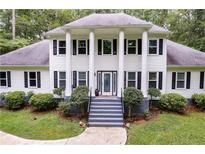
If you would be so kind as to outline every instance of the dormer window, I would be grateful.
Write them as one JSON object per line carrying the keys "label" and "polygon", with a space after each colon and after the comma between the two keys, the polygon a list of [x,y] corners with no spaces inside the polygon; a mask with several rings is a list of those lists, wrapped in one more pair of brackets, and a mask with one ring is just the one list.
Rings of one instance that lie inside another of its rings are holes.
{"label": "dormer window", "polygon": [[153,40],[155,39],[151,40],[149,40],[149,54],[153,55],[158,54],[157,43],[158,45],[157,41],[158,43],[157,39]]}
{"label": "dormer window", "polygon": [[66,54],[66,41],[62,40],[59,40],[58,43],[58,54]]}
{"label": "dormer window", "polygon": [[78,54],[86,54],[86,40],[78,40]]}

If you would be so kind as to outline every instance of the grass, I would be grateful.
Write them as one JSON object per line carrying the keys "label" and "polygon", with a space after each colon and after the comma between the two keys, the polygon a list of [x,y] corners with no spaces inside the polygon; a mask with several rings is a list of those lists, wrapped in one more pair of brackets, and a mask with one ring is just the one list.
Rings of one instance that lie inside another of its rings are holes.
{"label": "grass", "polygon": [[29,109],[25,109],[17,111],[12,111],[1,109],[0,110],[0,130],[17,136],[29,139],[45,140],[49,140],[67,138],[72,137],[78,135],[82,133],[84,129],[79,127],[79,125],[78,121],[72,121],[64,119],[59,116],[53,112],[39,113],[32,113]]}
{"label": "grass", "polygon": [[172,144],[179,145],[186,145],[205,144],[205,113],[199,112],[193,112],[189,115],[185,116],[169,113],[160,114],[158,118],[148,122],[139,125],[133,124],[131,126],[129,130],[128,128],[128,137],[127,144],[132,144],[149,145],[153,144],[158,145],[165,145],[169,144],[174,145]]}

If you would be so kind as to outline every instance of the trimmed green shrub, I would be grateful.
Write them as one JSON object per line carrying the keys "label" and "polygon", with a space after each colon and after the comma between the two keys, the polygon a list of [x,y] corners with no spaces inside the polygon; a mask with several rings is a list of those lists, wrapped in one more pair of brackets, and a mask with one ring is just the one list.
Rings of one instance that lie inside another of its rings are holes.
{"label": "trimmed green shrub", "polygon": [[205,109],[205,94],[193,94],[192,96],[192,100],[193,104],[197,106],[197,107],[201,109]]}
{"label": "trimmed green shrub", "polygon": [[11,110],[22,108],[24,104],[25,97],[25,93],[22,91],[16,91],[8,93],[5,97],[5,104],[8,109],[13,109]]}
{"label": "trimmed green shrub", "polygon": [[149,94],[151,98],[150,105],[151,107],[152,105],[152,98],[155,97],[160,97],[161,95],[161,93],[159,89],[153,88],[149,88],[148,91],[148,96]]}
{"label": "trimmed green shrub", "polygon": [[61,97],[62,97],[62,92],[65,90],[62,88],[55,88],[53,91],[53,93]]}
{"label": "trimmed green shrub", "polygon": [[128,112],[128,116],[131,117],[131,111],[132,107],[138,104],[142,104],[143,100],[143,95],[141,91],[133,87],[129,87],[125,89],[124,92],[124,99],[125,105],[127,105],[129,110]]}
{"label": "trimmed green shrub", "polygon": [[34,95],[33,91],[28,91],[30,92],[27,92],[25,99],[25,103],[28,103],[29,99]]}
{"label": "trimmed green shrub", "polygon": [[187,104],[187,102],[186,98],[185,98],[182,96],[178,94],[174,93],[168,93],[170,94],[165,94],[161,96],[159,104],[161,108],[166,110],[176,112],[180,112],[178,113],[184,112],[184,110]]}
{"label": "trimmed green shrub", "polygon": [[72,102],[78,106],[80,107],[81,113],[83,115],[85,115],[86,104],[88,101],[88,91],[89,93],[88,87],[84,86],[78,86],[72,93],[71,95],[70,102]]}
{"label": "trimmed green shrub", "polygon": [[57,105],[58,104],[54,101],[53,96],[52,94],[47,93],[45,94],[36,94],[31,97],[29,101],[29,103],[34,109],[35,110],[40,111],[44,111],[55,108]]}
{"label": "trimmed green shrub", "polygon": [[76,105],[72,102],[68,102],[62,101],[63,102],[59,102],[58,107],[57,109],[60,114],[64,116],[69,116],[70,115],[70,111],[73,105],[74,106]]}

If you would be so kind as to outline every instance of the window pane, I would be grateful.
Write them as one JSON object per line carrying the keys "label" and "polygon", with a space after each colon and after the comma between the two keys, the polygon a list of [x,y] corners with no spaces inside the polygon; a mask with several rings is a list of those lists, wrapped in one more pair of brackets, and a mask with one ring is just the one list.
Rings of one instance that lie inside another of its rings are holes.
{"label": "window pane", "polygon": [[66,48],[59,48],[59,54],[66,54]]}
{"label": "window pane", "polygon": [[155,72],[150,72],[149,75],[149,80],[156,80],[157,78],[157,73]]}
{"label": "window pane", "polygon": [[135,80],[135,72],[128,72],[128,80]]}
{"label": "window pane", "polygon": [[155,81],[149,81],[149,88],[157,88],[157,82]]}
{"label": "window pane", "polygon": [[184,88],[184,81],[177,81],[177,88]]}
{"label": "window pane", "polygon": [[78,43],[78,47],[81,47],[79,48],[84,47],[85,49],[86,45],[86,41],[84,40],[79,40]]}
{"label": "window pane", "polygon": [[65,88],[66,84],[66,81],[64,80],[60,80],[59,83],[60,88]]}
{"label": "window pane", "polygon": [[136,47],[129,47],[128,50],[128,54],[136,54]]}
{"label": "window pane", "polygon": [[79,86],[86,85],[86,81],[81,81],[83,80],[79,81]]}
{"label": "window pane", "polygon": [[36,72],[29,72],[29,75],[30,79],[36,79]]}
{"label": "window pane", "polygon": [[184,80],[185,76],[185,74],[183,73],[177,73],[177,79],[180,80]]}
{"label": "window pane", "polygon": [[59,41],[59,47],[66,47],[66,41]]}
{"label": "window pane", "polygon": [[128,48],[131,47],[135,47],[136,45],[136,41],[134,40],[128,40]]}
{"label": "window pane", "polygon": [[149,46],[155,46],[156,48],[157,44],[157,40],[149,40]]}
{"label": "window pane", "polygon": [[86,48],[78,48],[78,54],[86,54]]}
{"label": "window pane", "polygon": [[66,73],[64,72],[59,72],[59,78],[62,79],[66,79]]}
{"label": "window pane", "polygon": [[128,81],[128,87],[135,87],[135,81]]}
{"label": "window pane", "polygon": [[36,87],[36,80],[30,80],[30,86],[32,87]]}
{"label": "window pane", "polygon": [[6,78],[6,72],[0,72],[0,78]]}
{"label": "window pane", "polygon": [[79,72],[79,79],[86,79],[86,72]]}
{"label": "window pane", "polygon": [[0,86],[6,86],[6,80],[0,80]]}
{"label": "window pane", "polygon": [[111,54],[111,41],[109,40],[103,40],[103,53],[106,54]]}
{"label": "window pane", "polygon": [[157,54],[157,47],[149,47],[149,54]]}

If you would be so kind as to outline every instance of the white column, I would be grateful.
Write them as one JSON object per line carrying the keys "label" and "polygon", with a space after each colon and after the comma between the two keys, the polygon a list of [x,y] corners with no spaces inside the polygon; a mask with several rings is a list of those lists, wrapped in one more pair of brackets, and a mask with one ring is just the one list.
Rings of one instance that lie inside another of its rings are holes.
{"label": "white column", "polygon": [[147,61],[148,45],[148,33],[146,30],[144,33],[143,31],[142,38],[142,69],[141,84],[141,89],[144,96],[145,97],[147,97],[147,80],[148,82],[147,77]]}
{"label": "white column", "polygon": [[89,34],[89,89],[91,90],[92,96],[95,96],[95,92],[94,79],[94,33],[92,30]]}
{"label": "white column", "polygon": [[118,84],[117,88],[118,86],[117,96],[120,97],[121,97],[121,89],[123,89],[124,81],[124,32],[122,29],[119,33],[119,63],[118,68],[119,66],[118,71]]}
{"label": "white column", "polygon": [[72,76],[71,74],[72,70],[71,65],[72,67],[71,58],[71,34],[72,33],[68,32],[66,34],[66,86],[65,95],[67,96],[71,96],[72,88],[71,89],[72,83],[71,85],[72,81],[71,80]]}

